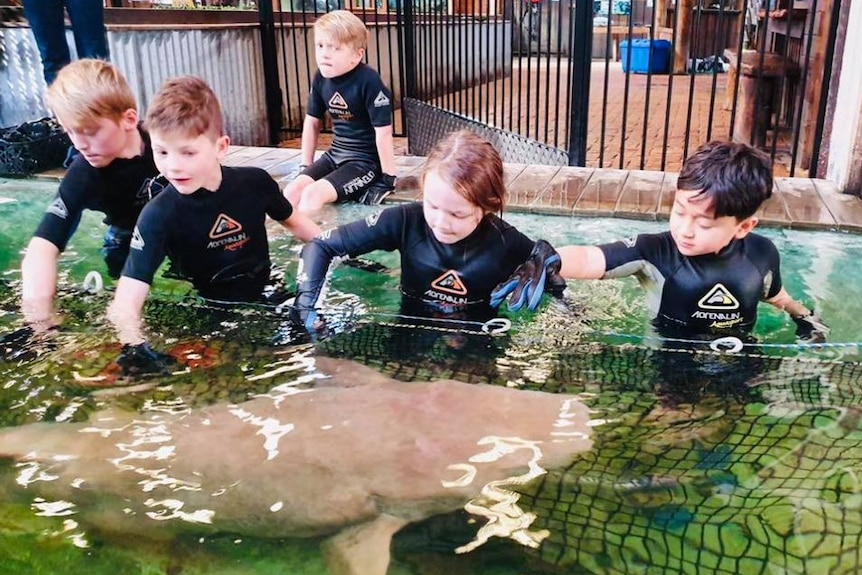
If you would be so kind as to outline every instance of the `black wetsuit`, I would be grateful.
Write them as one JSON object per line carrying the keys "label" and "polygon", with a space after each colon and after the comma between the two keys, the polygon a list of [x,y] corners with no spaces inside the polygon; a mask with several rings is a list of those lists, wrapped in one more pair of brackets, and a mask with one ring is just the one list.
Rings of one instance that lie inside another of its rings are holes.
{"label": "black wetsuit", "polygon": [[131,158],[117,158],[107,166],[100,168],[92,167],[81,154],[76,157],[61,181],[57,195],[49,206],[34,235],[52,243],[63,253],[77,228],[84,209],[104,212],[104,221],[109,227],[105,240],[104,251],[109,273],[112,277],[118,277],[128,254],[131,232],[140,213],[150,196],[162,189],[160,185],[151,185],[152,180],[158,175],[148,135],[139,129],[145,145],[142,155]]}
{"label": "black wetsuit", "polygon": [[259,299],[270,275],[270,260],[265,222],[267,215],[281,223],[292,215],[292,206],[283,196],[277,183],[263,169],[248,167],[222,167],[222,185],[214,192],[202,189],[188,195],[180,194],[172,185],[167,188],[143,210],[137,224],[123,275],[151,284],[154,276],[166,253],[170,253],[172,262],[192,283],[203,297],[226,301],[253,301]]}
{"label": "black wetsuit", "polygon": [[717,254],[686,257],[679,252],[669,232],[657,234],[642,234],[633,239],[599,246],[606,259],[605,279],[635,275],[648,291],[648,305],[654,316],[654,323],[661,334],[704,334],[749,333],[757,320],[757,306],[759,301],[774,297],[782,288],[778,251],[769,239],[753,233],[732,242]]}
{"label": "black wetsuit", "polygon": [[311,93],[309,97],[307,115],[323,120],[326,112],[331,116],[334,138],[328,153],[337,164],[350,160],[367,159],[379,164],[374,127],[384,127],[392,124],[392,95],[376,71],[365,63],[360,63],[356,68],[341,76],[334,78],[324,78],[318,71],[314,76]]}
{"label": "black wetsuit", "polygon": [[425,221],[421,202],[392,207],[371,215],[365,219],[341,226],[306,244],[303,248],[299,292],[312,294],[309,299],[312,304],[317,301],[332,259],[347,256],[353,257],[376,250],[399,251],[401,256],[401,289],[404,295],[402,309],[409,309],[410,313],[476,319],[492,317],[496,313],[488,304],[490,294],[497,284],[509,277],[531,252],[535,242],[495,215],[486,215],[472,235],[454,244],[445,244],[438,241]]}
{"label": "black wetsuit", "polygon": [[366,188],[381,175],[381,165],[376,143],[375,128],[390,126],[392,122],[392,95],[376,71],[365,63],[360,63],[356,68],[341,76],[334,78],[324,78],[319,71],[315,74],[308,102],[307,115],[323,120],[328,112],[332,120],[334,139],[329,149],[311,166],[302,172],[316,180],[326,178],[337,191],[339,201],[354,199],[362,195]]}

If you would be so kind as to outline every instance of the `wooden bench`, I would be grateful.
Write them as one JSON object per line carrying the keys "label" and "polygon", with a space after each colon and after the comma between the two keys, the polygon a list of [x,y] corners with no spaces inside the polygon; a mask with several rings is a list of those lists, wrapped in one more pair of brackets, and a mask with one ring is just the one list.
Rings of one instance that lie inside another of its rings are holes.
{"label": "wooden bench", "polygon": [[[628,40],[630,29],[628,25],[612,25],[610,28],[611,44],[611,54],[614,61],[620,61],[620,52],[619,48],[621,40]],[[650,29],[648,26],[631,26],[631,39],[639,39],[648,38]],[[608,32],[608,26],[595,26],[593,29],[594,36],[606,36]],[[604,44],[603,40],[599,38],[599,45]]]}

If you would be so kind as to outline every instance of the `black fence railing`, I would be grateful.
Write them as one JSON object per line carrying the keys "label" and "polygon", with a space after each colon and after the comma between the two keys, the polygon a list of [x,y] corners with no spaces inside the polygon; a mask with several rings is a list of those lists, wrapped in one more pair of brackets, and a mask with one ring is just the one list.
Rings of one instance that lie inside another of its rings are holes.
{"label": "black fence railing", "polygon": [[[335,8],[355,9],[370,28],[367,61],[379,71],[396,95],[396,136],[407,136],[409,123],[399,103],[411,97],[437,109],[565,151],[571,165],[674,171],[697,146],[715,138],[749,142],[770,151],[779,174],[800,175],[817,156],[817,143],[824,128],[822,120],[831,55],[820,56],[814,26],[818,17],[830,17],[812,0],[804,10],[763,11],[743,0],[678,11],[671,7],[658,14],[643,0],[604,3],[581,0],[456,0],[451,4],[434,0],[393,0],[361,8],[334,0],[298,1],[270,12],[261,7],[262,30],[274,38],[264,45],[277,76],[267,88],[277,94],[271,112],[278,120],[271,128],[282,138],[299,137],[310,80],[314,72],[312,23],[318,15]],[[833,38],[835,26],[826,27]]]}

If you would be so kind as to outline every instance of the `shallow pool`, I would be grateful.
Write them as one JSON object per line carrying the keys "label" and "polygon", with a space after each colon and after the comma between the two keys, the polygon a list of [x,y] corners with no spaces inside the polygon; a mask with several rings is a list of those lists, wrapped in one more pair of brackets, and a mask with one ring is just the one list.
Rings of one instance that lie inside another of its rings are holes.
{"label": "shallow pool", "polygon": [[[397,316],[397,259],[388,253],[367,256],[390,270],[371,272],[342,266],[333,278],[335,308],[355,310],[343,332],[318,344],[295,344],[282,317],[270,309],[214,310],[203,305],[179,282],[160,279],[146,313],[155,344],[179,359],[174,376],[115,388],[118,347],[102,318],[111,293],[85,294],[79,287],[88,270],[101,270],[99,218],[89,213],[61,263],[64,330],[38,358],[0,367],[0,573],[338,574],[340,560],[375,574],[372,560],[391,552],[390,574],[857,573],[862,567],[862,414],[859,410],[862,381],[856,320],[862,307],[862,236],[763,229],[779,245],[784,283],[795,297],[814,306],[833,329],[828,349],[796,348],[790,321],[763,305],[756,333],[762,345],[734,357],[712,352],[680,353],[658,349],[650,339],[640,290],[633,281],[570,282],[566,306],[548,305],[533,316],[513,315],[513,330],[502,336],[454,332],[445,325],[420,326]],[[0,179],[0,270],[0,330],[17,326],[17,269],[21,251],[56,185]],[[506,217],[527,233],[554,243],[595,243],[665,227],[655,222],[511,215]],[[297,245],[273,226],[274,257],[293,278]],[[346,220],[364,216],[370,209],[353,205],[337,212]],[[579,419],[578,405],[589,407],[589,426]],[[481,385],[429,382],[447,378]]]}

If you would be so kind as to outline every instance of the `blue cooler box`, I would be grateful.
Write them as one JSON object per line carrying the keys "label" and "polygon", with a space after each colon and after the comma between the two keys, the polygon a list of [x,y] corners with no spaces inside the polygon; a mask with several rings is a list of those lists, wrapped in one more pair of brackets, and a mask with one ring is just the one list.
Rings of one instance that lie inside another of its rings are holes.
{"label": "blue cooler box", "polygon": [[[631,41],[624,40],[620,42],[620,56],[623,72],[628,73],[630,67],[632,73],[668,74],[669,68],[672,42],[665,40],[635,39]],[[631,50],[631,54],[629,62],[629,50]]]}

